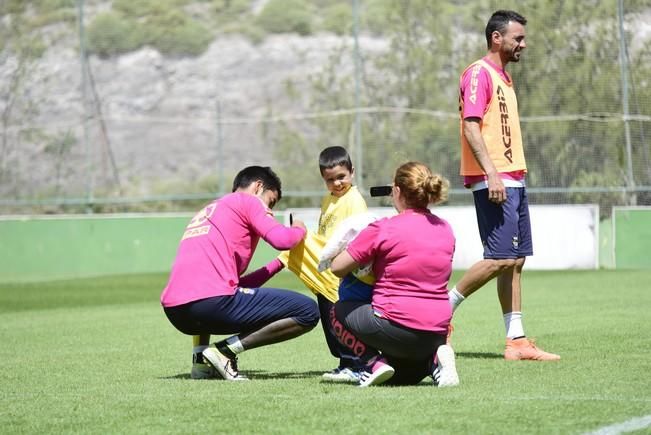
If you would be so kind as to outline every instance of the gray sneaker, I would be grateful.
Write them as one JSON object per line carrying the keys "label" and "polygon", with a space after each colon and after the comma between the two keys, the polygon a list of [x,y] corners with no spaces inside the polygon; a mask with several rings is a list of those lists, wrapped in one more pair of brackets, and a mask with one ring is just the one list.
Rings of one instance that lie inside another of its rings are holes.
{"label": "gray sneaker", "polygon": [[331,371],[327,372],[322,375],[322,379],[325,381],[337,383],[345,383],[358,384],[360,377],[360,372],[353,370],[349,368],[344,368],[338,367]]}
{"label": "gray sneaker", "polygon": [[214,345],[212,345],[204,350],[202,354],[204,358],[219,374],[224,379],[230,381],[248,381],[248,378],[239,374],[237,366],[237,358],[229,358],[218,350]]}
{"label": "gray sneaker", "polygon": [[191,371],[191,379],[210,379],[221,378],[217,371],[210,365],[206,363],[193,363]]}
{"label": "gray sneaker", "polygon": [[434,380],[434,384],[441,388],[459,386],[459,378],[456,369],[455,358],[455,354],[451,346],[446,344],[439,346],[436,355],[438,362],[431,376]]}
{"label": "gray sneaker", "polygon": [[191,375],[191,379],[220,379],[221,377],[215,369],[210,365],[206,363],[200,351],[195,353],[193,353]]}

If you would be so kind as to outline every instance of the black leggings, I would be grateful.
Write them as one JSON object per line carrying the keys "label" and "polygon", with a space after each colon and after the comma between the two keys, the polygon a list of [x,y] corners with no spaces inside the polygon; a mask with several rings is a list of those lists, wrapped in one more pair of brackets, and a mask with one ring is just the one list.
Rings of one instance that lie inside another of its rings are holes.
{"label": "black leggings", "polygon": [[432,372],[434,356],[438,347],[446,343],[446,335],[411,329],[375,315],[370,303],[357,301],[340,301],[335,304],[334,313],[330,318],[332,326],[338,339],[363,361],[367,361],[380,353],[387,359],[389,363],[397,371],[389,383],[395,385],[416,384]]}
{"label": "black leggings", "polygon": [[321,318],[321,322],[326,342],[332,356],[339,359],[339,367],[350,368],[356,370],[362,369],[364,365],[358,356],[351,352],[348,347],[341,343],[337,338],[330,319],[331,315],[334,311],[334,303],[323,296],[319,294],[317,297],[318,305]]}

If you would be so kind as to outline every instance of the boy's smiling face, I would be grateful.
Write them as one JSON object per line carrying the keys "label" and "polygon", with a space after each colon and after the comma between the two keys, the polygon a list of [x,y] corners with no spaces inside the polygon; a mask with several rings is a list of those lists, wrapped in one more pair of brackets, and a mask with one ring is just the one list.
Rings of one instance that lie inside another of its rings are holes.
{"label": "boy's smiling face", "polygon": [[333,196],[340,197],[344,195],[352,185],[354,173],[354,167],[351,171],[346,167],[342,165],[338,165],[331,168],[325,168],[322,172],[322,177],[326,184],[327,188]]}

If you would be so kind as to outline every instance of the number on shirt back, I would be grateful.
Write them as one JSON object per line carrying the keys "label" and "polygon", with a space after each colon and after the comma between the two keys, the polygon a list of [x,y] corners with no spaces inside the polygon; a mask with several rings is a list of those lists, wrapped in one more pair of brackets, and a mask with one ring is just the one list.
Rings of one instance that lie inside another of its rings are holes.
{"label": "number on shirt back", "polygon": [[201,210],[195,215],[187,226],[183,236],[182,240],[189,238],[198,236],[203,235],[208,233],[210,229],[210,225],[206,224],[208,220],[213,214],[216,208],[216,203],[212,203],[207,206]]}

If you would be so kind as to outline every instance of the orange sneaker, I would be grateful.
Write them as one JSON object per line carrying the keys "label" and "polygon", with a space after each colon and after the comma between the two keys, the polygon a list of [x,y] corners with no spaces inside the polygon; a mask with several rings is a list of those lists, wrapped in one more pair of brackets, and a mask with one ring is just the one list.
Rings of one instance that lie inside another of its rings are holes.
{"label": "orange sneaker", "polygon": [[551,361],[560,360],[560,356],[556,354],[546,352],[537,347],[533,339],[525,338],[520,338],[518,339],[507,339],[504,355],[504,360],[524,360]]}

